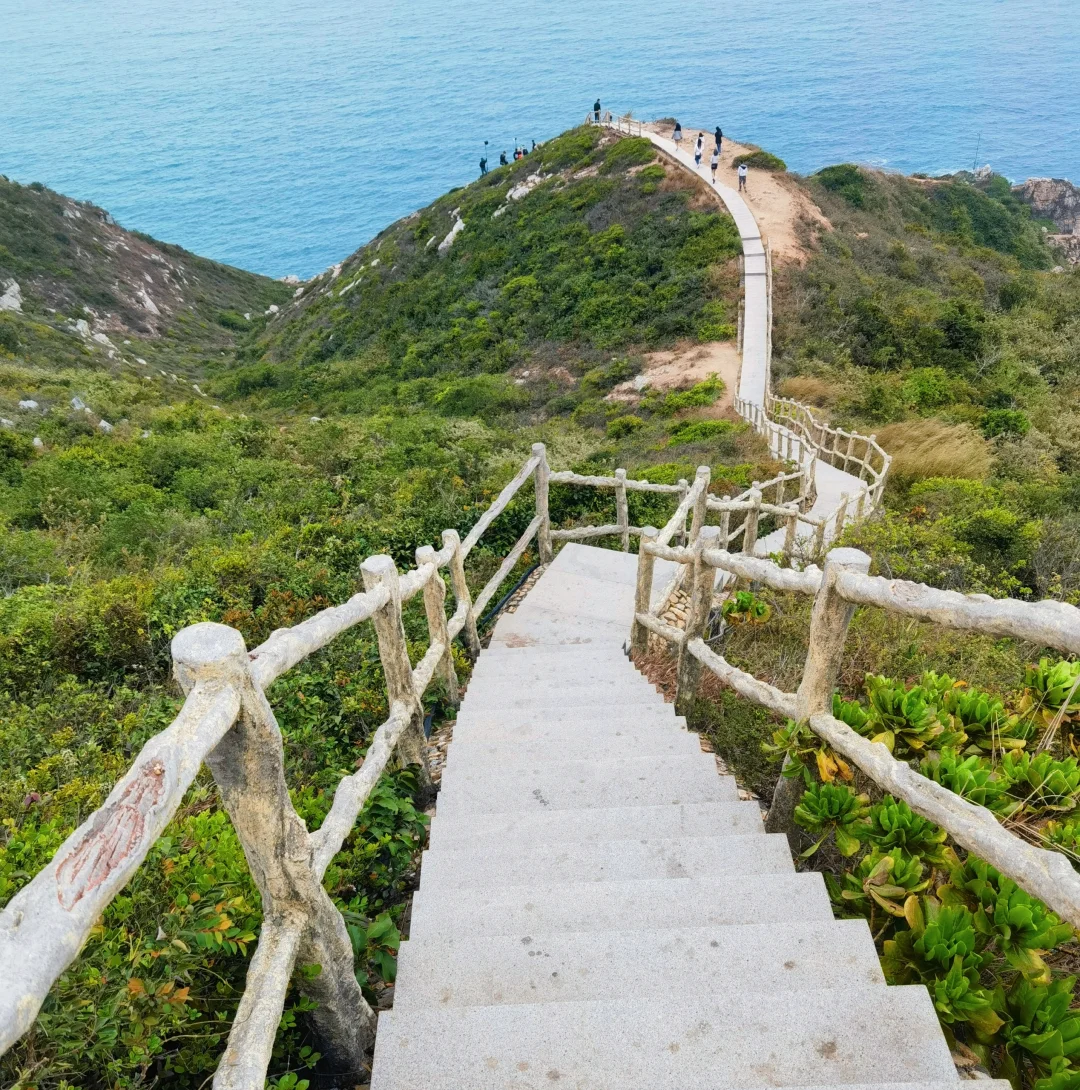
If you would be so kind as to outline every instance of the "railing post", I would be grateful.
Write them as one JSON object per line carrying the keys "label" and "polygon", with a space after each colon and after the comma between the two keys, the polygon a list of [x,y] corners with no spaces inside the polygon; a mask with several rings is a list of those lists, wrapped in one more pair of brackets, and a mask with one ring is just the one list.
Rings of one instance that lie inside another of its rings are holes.
{"label": "railing post", "polygon": [[782,474],[776,485],[776,491],[775,502],[777,506],[782,506],[786,489],[786,480]]}
{"label": "railing post", "polygon": [[365,588],[368,592],[384,585],[388,592],[388,603],[373,614],[372,619],[376,632],[389,703],[401,702],[409,708],[410,722],[400,736],[398,749],[406,764],[419,766],[420,795],[426,802],[434,792],[426,757],[422,706],[416,695],[402,620],[402,604],[398,572],[392,557],[385,555],[374,555],[360,565]]}
{"label": "railing post", "polygon": [[467,582],[464,570],[460,536],[455,529],[443,530],[442,539],[445,547],[452,545],[453,549],[449,565],[452,589],[454,593],[456,605],[460,608],[462,602],[467,604],[466,620],[462,633],[467,652],[474,663],[479,655],[481,648],[471,594]]}
{"label": "railing post", "polygon": [[701,487],[692,509],[692,515],[689,539],[691,546],[696,541],[707,517],[708,492],[711,475],[711,471],[709,466],[704,465],[697,467],[695,483]]}
{"label": "railing post", "polygon": [[628,552],[630,536],[626,482],[626,469],[615,469],[615,475],[617,482],[615,490],[617,515],[617,522],[620,529],[620,543],[621,551]]}
{"label": "railing post", "polygon": [[[437,568],[423,589],[430,643],[442,643],[446,650],[440,661],[439,670],[447,689],[449,703],[456,707],[460,702],[458,682],[447,625],[445,611],[446,586]],[[428,563],[434,563],[435,550],[430,546],[420,546],[415,554],[418,567]]]}
{"label": "railing post", "polygon": [[751,507],[746,511],[745,529],[743,537],[742,553],[750,556],[754,556],[757,538],[762,496],[759,486],[760,482],[754,482],[748,498]]}
{"label": "railing post", "polygon": [[[292,805],[285,778],[283,744],[279,726],[261,688],[253,682],[243,637],[228,626],[205,622],[183,629],[171,642],[176,678],[187,693],[200,678],[230,676],[241,694],[241,714],[236,723],[206,758],[224,807],[236,831],[261,898],[265,940],[284,930],[300,929],[295,958],[275,964],[276,979],[265,978],[244,993],[213,1085],[224,1090],[238,1090],[263,1083],[274,1034],[258,1035],[258,1047],[236,1040],[237,1031],[268,1017],[276,1027],[293,964],[322,966],[319,975],[300,981],[301,991],[318,1004],[312,1015],[322,1048],[335,1069],[359,1075],[364,1069],[365,1051],[375,1036],[375,1017],[357,984],[351,943],[342,917],[315,875],[312,841],[306,826]],[[277,1010],[268,1010],[268,994],[276,997]]]}
{"label": "railing post", "polygon": [[[678,501],[680,505],[685,498],[689,490],[689,482],[685,479],[679,479],[676,484],[679,488]],[[677,536],[680,545],[684,545],[686,541],[685,524],[685,520],[682,529]]]}
{"label": "railing post", "polygon": [[797,534],[798,516],[797,511],[793,511],[788,517],[786,521],[785,537],[783,548],[783,554],[786,560],[790,562],[793,556],[795,547]]}
{"label": "railing post", "polygon": [[546,449],[544,443],[537,443],[532,445],[532,453],[539,460],[534,473],[534,484],[537,514],[542,518],[537,535],[540,565],[547,565],[552,562],[553,554],[551,539],[549,507],[549,469],[546,456]]}
{"label": "railing post", "polygon": [[843,534],[847,513],[847,509],[849,502],[849,494],[846,492],[841,495],[840,502],[834,517],[834,535],[833,540],[838,539]]}
{"label": "railing post", "polygon": [[731,512],[725,509],[721,514],[719,528],[719,544],[726,552],[730,543],[730,522]]}
{"label": "railing post", "polygon": [[684,714],[697,689],[701,674],[701,663],[687,649],[687,643],[694,638],[703,638],[711,610],[716,571],[704,562],[702,555],[704,549],[714,547],[720,528],[712,526],[703,526],[693,546],[694,557],[691,572],[690,598],[683,638],[679,648],[675,704],[677,712]]}
{"label": "railing post", "polygon": [[[843,600],[836,591],[835,585],[838,574],[845,571],[867,574],[870,566],[870,557],[862,551],[849,548],[838,548],[830,551],[825,557],[822,581],[813,606],[808,642],[808,650],[801,682],[796,694],[796,720],[803,723],[812,715],[831,710],[831,701],[842,662],[848,629],[854,612],[854,606]],[[767,832],[794,832],[793,812],[805,788],[800,778],[788,779],[782,776],[777,784],[766,822]]]}
{"label": "railing post", "polygon": [[639,546],[635,598],[635,615],[631,632],[631,650],[636,655],[643,655],[647,650],[649,632],[637,619],[637,613],[648,613],[651,605],[652,587],[655,558],[645,547],[655,541],[659,531],[653,526],[645,526],[642,530],[639,540]]}

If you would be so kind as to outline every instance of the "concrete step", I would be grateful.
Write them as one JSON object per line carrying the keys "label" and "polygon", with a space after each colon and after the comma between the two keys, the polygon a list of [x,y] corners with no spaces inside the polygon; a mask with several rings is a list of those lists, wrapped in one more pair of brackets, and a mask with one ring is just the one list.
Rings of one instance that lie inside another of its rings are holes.
{"label": "concrete step", "polygon": [[560,669],[499,669],[497,665],[486,672],[475,671],[469,681],[470,686],[489,686],[502,687],[527,685],[544,687],[554,685],[576,688],[599,685],[636,684],[652,689],[644,677],[626,660],[612,660],[609,664],[581,663],[572,667],[569,663]]}
{"label": "concrete step", "polygon": [[763,832],[762,814],[756,802],[738,802],[708,804],[591,809],[583,822],[581,812],[571,810],[538,812],[469,815],[462,818],[454,818],[437,812],[429,828],[429,848],[434,849],[507,844],[525,848],[537,843],[569,843],[600,840],[746,835]]}
{"label": "concrete step", "polygon": [[525,852],[518,844],[427,850],[422,857],[421,881],[429,891],[534,884],[544,882],[596,882],[688,878],[713,878],[733,874],[742,875],[790,873],[794,868],[786,835],[762,833],[721,837],[627,839],[562,843],[543,842],[531,844]]}
{"label": "concrete step", "polygon": [[527,742],[511,735],[499,741],[490,740],[478,741],[454,740],[449,747],[449,762],[461,762],[470,767],[492,766],[497,769],[519,767],[533,763],[586,759],[622,755],[630,744],[635,757],[690,755],[702,752],[698,736],[672,727],[658,727],[652,731],[636,736],[631,744],[619,737],[607,738],[580,729],[575,735],[563,736],[555,745],[549,737],[541,741]]}
{"label": "concrete step", "polygon": [[450,763],[444,771],[438,806],[446,814],[573,809],[583,810],[600,807],[735,801],[738,795],[733,778],[718,776],[710,754],[690,757],[626,758],[548,763],[526,770],[514,770],[495,778],[487,768],[474,771]]}
{"label": "concrete step", "polygon": [[[593,756],[620,755],[634,752],[632,748],[638,744],[646,745],[653,737],[688,736],[698,739],[697,735],[687,731],[680,720],[673,721],[670,716],[655,715],[648,717],[642,716],[640,722],[580,719],[551,724],[528,719],[524,722],[506,721],[456,721],[453,734],[455,743],[507,743],[548,745],[555,751],[564,743],[573,743],[581,739],[594,740],[599,748]],[[610,755],[605,747],[618,747]]]}
{"label": "concrete step", "polygon": [[651,997],[582,1002],[392,1011],[381,1015],[371,1090],[515,1090],[557,1084],[584,1090],[647,1087],[651,1090],[723,1090],[758,1086],[795,1087],[810,1084],[835,1086],[879,1080],[885,1082],[956,1081],[956,1074],[928,994],[924,986],[853,987],[770,994],[745,992],[707,997]]}
{"label": "concrete step", "polygon": [[821,874],[809,872],[747,876],[735,875],[712,879],[669,879],[616,882],[565,882],[485,889],[428,891],[423,884],[413,899],[409,938],[448,937],[467,933],[486,936],[562,932],[624,930],[670,927],[674,922],[682,926],[725,926],[741,924],[772,924],[782,928],[791,922],[834,919]]}
{"label": "concrete step", "polygon": [[496,692],[472,699],[467,695],[461,707],[471,710],[475,707],[487,713],[510,709],[530,708],[547,709],[555,708],[564,710],[619,706],[645,707],[651,704],[655,707],[667,706],[660,695],[651,689],[639,687],[631,680],[627,685],[600,688],[587,686],[563,690],[554,681],[546,687],[529,689],[513,686],[502,687]]}
{"label": "concrete step", "polygon": [[671,706],[638,708],[628,705],[567,709],[513,709],[497,710],[464,708],[459,710],[454,733],[455,738],[474,740],[510,734],[519,737],[527,734],[539,740],[550,735],[554,739],[565,733],[591,733],[597,735],[622,732],[631,738],[633,730],[650,731],[658,729],[685,729],[685,719],[674,714]]}
{"label": "concrete step", "polygon": [[491,638],[491,645],[522,647],[550,646],[568,648],[576,647],[581,652],[588,652],[594,647],[600,646],[618,650],[629,638],[631,617],[611,622],[580,618],[568,618],[557,612],[536,607],[526,610],[524,606],[516,613],[503,618],[497,623]]}
{"label": "concrete step", "polygon": [[696,928],[672,927],[654,930],[488,936],[465,934],[446,939],[405,941],[399,951],[394,1010],[594,1000],[672,995],[729,995],[733,992],[790,992],[849,986],[886,986],[870,931],[863,920],[794,923],[779,929],[772,925]]}

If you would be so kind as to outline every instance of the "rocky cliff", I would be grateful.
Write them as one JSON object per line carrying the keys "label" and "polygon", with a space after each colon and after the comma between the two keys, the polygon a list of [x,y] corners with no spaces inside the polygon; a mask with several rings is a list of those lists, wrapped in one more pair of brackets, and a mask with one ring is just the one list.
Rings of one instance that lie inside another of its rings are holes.
{"label": "rocky cliff", "polygon": [[1080,188],[1065,179],[1033,178],[1013,187],[1014,193],[1031,206],[1036,215],[1051,220],[1061,233],[1050,235],[1049,239],[1071,264],[1080,264]]}

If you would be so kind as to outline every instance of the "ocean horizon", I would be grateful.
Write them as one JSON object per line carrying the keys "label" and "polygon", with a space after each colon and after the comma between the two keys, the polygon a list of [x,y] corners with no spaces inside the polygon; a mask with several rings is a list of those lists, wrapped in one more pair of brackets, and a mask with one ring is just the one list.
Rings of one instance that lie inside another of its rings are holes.
{"label": "ocean horizon", "polygon": [[34,181],[108,209],[120,223],[208,257],[272,276],[310,277],[349,254],[393,221],[477,176],[479,159],[550,137],[582,120],[597,95],[606,108],[645,118],[672,116],[766,147],[802,174],[845,160],[906,172],[945,173],[984,164],[1016,181],[1035,175],[1080,179],[1080,21],[1070,0],[1016,0],[879,2],[764,0],[752,7],[710,0],[698,5],[601,1],[587,6],[480,0],[467,6],[331,0],[305,8],[279,0],[198,1],[167,7],[158,0],[53,0],[46,13],[33,0],[0,0],[6,60],[0,71],[0,173],[24,183]]}

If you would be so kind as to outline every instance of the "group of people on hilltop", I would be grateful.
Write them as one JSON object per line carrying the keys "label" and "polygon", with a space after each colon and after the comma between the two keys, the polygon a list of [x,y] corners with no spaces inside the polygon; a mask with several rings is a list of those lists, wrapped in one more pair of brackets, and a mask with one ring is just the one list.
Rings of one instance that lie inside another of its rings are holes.
{"label": "group of people on hilltop", "polygon": [[[718,124],[714,131],[714,147],[710,160],[711,182],[715,185],[722,152],[723,131]],[[705,133],[698,133],[694,157],[695,165],[700,170],[704,147]],[[740,163],[737,170],[739,192],[747,190],[748,170],[746,163]],[[681,124],[675,120],[672,136],[676,152],[680,150],[683,133]],[[601,103],[598,97],[593,105],[593,118],[595,123],[599,124],[601,119]]]}
{"label": "group of people on hilltop", "polygon": [[[722,151],[723,132],[718,124],[714,131],[714,147],[710,161],[711,178],[714,185]],[[699,132],[696,143],[694,156],[695,166],[700,170],[705,138],[705,133]],[[746,163],[740,163],[737,170],[739,191],[745,191],[747,187],[748,169]],[[676,119],[674,126],[672,137],[676,152],[680,149],[683,134],[681,125]]]}
{"label": "group of people on hilltop", "polygon": [[[522,145],[514,148],[513,159],[515,162],[525,158],[537,149],[537,142],[533,138],[531,148]],[[488,161],[486,155],[480,158],[480,166],[481,176],[488,174]],[[507,153],[504,149],[500,154],[499,165],[504,166],[510,165],[507,157]]]}

